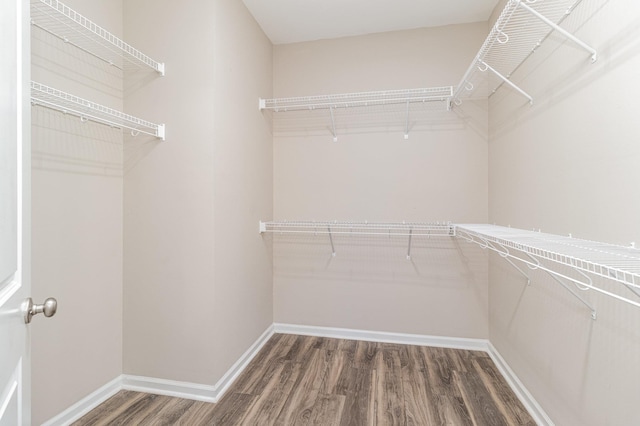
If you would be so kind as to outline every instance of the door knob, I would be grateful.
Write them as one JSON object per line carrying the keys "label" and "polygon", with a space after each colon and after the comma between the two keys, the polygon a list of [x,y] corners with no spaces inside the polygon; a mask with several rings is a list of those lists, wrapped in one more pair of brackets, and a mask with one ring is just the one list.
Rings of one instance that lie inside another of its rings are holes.
{"label": "door knob", "polygon": [[40,313],[43,313],[45,317],[52,317],[56,313],[57,309],[57,300],[51,297],[46,299],[44,303],[40,305],[34,304],[32,298],[28,298],[23,302],[23,306],[24,318],[26,324],[30,324],[32,317]]}

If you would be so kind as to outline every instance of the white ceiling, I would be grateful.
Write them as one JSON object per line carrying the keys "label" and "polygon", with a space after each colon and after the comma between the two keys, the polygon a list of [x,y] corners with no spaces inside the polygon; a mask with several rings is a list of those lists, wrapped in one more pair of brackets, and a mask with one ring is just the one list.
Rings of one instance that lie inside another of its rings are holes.
{"label": "white ceiling", "polygon": [[280,44],[383,32],[417,28],[483,21],[487,21],[498,0],[242,0],[246,5],[273,44]]}

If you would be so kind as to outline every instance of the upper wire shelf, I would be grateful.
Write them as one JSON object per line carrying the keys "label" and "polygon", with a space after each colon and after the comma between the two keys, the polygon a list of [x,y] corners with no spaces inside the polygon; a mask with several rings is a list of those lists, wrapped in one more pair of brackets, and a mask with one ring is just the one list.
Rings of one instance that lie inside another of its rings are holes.
{"label": "upper wire shelf", "polygon": [[310,234],[330,234],[367,235],[402,236],[455,236],[455,226],[449,223],[392,222],[387,223],[371,222],[349,222],[327,221],[276,221],[272,222],[260,222],[260,233],[287,233]]}
{"label": "upper wire shelf", "polygon": [[337,141],[336,113],[357,108],[388,107],[399,107],[403,116],[404,132],[404,138],[408,139],[411,125],[410,116],[417,111],[409,109],[411,105],[421,104],[430,106],[429,110],[433,112],[438,111],[446,111],[450,109],[453,93],[453,86],[397,90],[351,93],[268,99],[259,98],[259,110],[271,110],[275,112],[300,111],[328,110],[329,129],[333,136],[333,140]]}
{"label": "upper wire shelf", "polygon": [[132,67],[139,68],[148,67],[164,76],[165,66],[149,57],[93,22],[57,0],[31,0],[31,24],[80,49],[121,69]]}
{"label": "upper wire shelf", "polygon": [[453,86],[424,88],[401,90],[394,90],[324,95],[268,99],[259,99],[259,108],[273,110],[277,112],[286,111],[323,109],[381,105],[402,104],[420,102],[443,102],[445,108],[453,93]]}
{"label": "upper wire shelf", "polygon": [[153,136],[164,140],[165,136],[165,128],[164,124],[156,124],[124,113],[116,110],[96,103],[32,81],[31,84],[31,102],[35,105],[39,105],[77,116],[83,121],[91,120],[114,127],[130,129],[133,136],[141,133]]}
{"label": "upper wire shelf", "polygon": [[[590,279],[589,274],[609,279],[622,284],[635,295],[640,297],[640,250],[633,245],[628,247],[538,232],[484,224],[458,224],[456,232],[458,236],[496,251],[505,259],[511,258],[525,263],[532,269],[540,269],[567,280],[574,282],[580,290],[591,289],[639,307],[640,302],[599,287]],[[555,268],[543,265],[541,259],[572,268],[582,276],[579,280],[564,275]],[[524,257],[516,257],[509,252],[510,248],[523,253]],[[594,313],[595,320],[595,310],[588,303],[581,299]]]}
{"label": "upper wire shelf", "polygon": [[505,84],[518,92],[532,103],[534,99],[510,79],[512,74],[542,43],[555,30],[578,45],[591,54],[592,61],[596,60],[596,51],[560,26],[563,21],[583,0],[509,0],[485,41],[455,90],[452,101],[456,105],[461,105],[462,99],[477,98],[485,98],[492,95],[500,87]]}

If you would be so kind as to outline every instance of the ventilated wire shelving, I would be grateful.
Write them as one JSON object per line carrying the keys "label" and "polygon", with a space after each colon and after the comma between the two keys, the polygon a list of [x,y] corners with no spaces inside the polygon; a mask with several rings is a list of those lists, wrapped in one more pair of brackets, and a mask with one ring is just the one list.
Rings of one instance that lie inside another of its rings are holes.
{"label": "ventilated wire shelving", "polygon": [[402,104],[420,102],[441,102],[444,109],[447,109],[447,102],[451,97],[454,90],[450,85],[445,87],[425,88],[401,90],[395,90],[338,94],[268,99],[259,99],[259,109],[269,109],[277,112],[284,111],[306,110],[340,108],[379,105]]}
{"label": "ventilated wire shelving", "polygon": [[327,117],[334,140],[337,140],[335,113],[339,110],[365,108],[377,106],[398,106],[403,108],[405,134],[405,139],[408,139],[409,129],[410,105],[418,103],[434,105],[433,111],[447,111],[450,105],[453,93],[453,86],[411,89],[322,95],[284,98],[264,99],[259,99],[259,110],[272,110],[277,113],[295,111],[328,111]]}
{"label": "ventilated wire shelving", "polygon": [[260,233],[289,233],[322,234],[372,235],[395,236],[455,236],[455,228],[452,224],[446,223],[395,222],[382,223],[378,222],[350,222],[328,221],[280,221],[276,222],[260,222]]}
{"label": "ventilated wire shelving", "polygon": [[455,226],[449,223],[390,222],[383,223],[377,222],[350,222],[328,221],[280,221],[264,222],[260,221],[259,226],[259,233],[294,234],[319,235],[328,235],[328,239],[331,246],[332,256],[336,255],[335,247],[333,239],[333,235],[366,236],[379,236],[394,237],[401,236],[407,238],[407,259],[411,259],[412,238],[417,237],[455,237]]}
{"label": "ventilated wire shelving", "polygon": [[454,105],[460,105],[463,99],[488,97],[504,84],[518,92],[532,103],[533,99],[528,93],[513,82],[510,78],[512,74],[542,43],[554,31],[561,34],[591,54],[592,61],[596,61],[596,51],[560,26],[563,21],[583,0],[509,0],[482,46],[454,92],[453,101]]}
{"label": "ventilated wire shelving", "polygon": [[[496,252],[530,282],[529,275],[517,264],[521,263],[531,270],[544,271],[590,309],[592,318],[596,319],[596,308],[581,295],[589,289],[640,308],[640,250],[633,245],[627,247],[557,235],[486,224],[469,224],[406,222],[375,223],[365,222],[314,221],[278,221],[264,222],[260,221],[259,226],[259,233],[287,234],[328,235],[328,241],[331,245],[332,254],[336,256],[333,235],[407,237],[407,259],[411,259],[411,246],[413,237],[457,237]],[[591,277],[601,277],[622,285],[629,295],[623,295],[594,281]],[[572,270],[574,274],[568,275],[567,270]]]}
{"label": "ventilated wire shelving", "polygon": [[144,120],[135,117],[105,106],[81,98],[33,81],[31,83],[31,101],[33,105],[38,105],[60,111],[66,114],[71,114],[79,117],[81,121],[85,121],[89,120],[104,124],[118,128],[125,128],[131,130],[131,134],[135,136],[139,133],[150,135],[164,140],[165,134],[165,129],[164,124],[157,124]]}
{"label": "ventilated wire shelving", "polygon": [[[578,290],[593,290],[635,306],[640,307],[640,250],[634,246],[627,247],[538,232],[484,224],[456,224],[456,236],[497,252],[502,257],[509,262],[528,278],[527,274],[512,261],[525,263],[532,270],[539,269],[550,274],[590,308],[595,320],[595,309],[564,281],[571,281]],[[634,299],[613,292],[596,285],[589,275],[606,278],[622,285],[631,293],[638,297]],[[573,269],[581,277],[575,278],[559,272],[558,265]],[[513,251],[517,252],[519,256],[514,255]]]}
{"label": "ventilated wire shelving", "polygon": [[121,69],[134,68],[138,69],[148,67],[164,76],[164,63],[157,62],[93,22],[57,0],[31,0],[31,22],[33,26],[37,27],[78,48]]}

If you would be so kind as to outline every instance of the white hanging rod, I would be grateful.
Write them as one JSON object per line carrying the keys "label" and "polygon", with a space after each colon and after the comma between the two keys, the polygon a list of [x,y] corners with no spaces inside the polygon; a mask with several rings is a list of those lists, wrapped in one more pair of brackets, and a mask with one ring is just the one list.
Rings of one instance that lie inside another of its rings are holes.
{"label": "white hanging rod", "polygon": [[[640,250],[633,246],[625,247],[555,235],[491,225],[480,225],[456,224],[457,235],[481,246],[495,250],[504,258],[508,257],[527,264],[532,269],[539,269],[574,283],[581,289],[590,289],[630,304],[640,307],[640,302],[614,293],[596,286],[586,273],[606,278],[621,283],[635,294],[640,287]],[[545,260],[574,269],[582,275],[584,280],[576,279],[542,264],[539,260]],[[517,250],[529,258],[524,258],[510,254],[509,249]],[[592,310],[594,309],[583,300]]]}
{"label": "white hanging rod", "polygon": [[[462,98],[470,97],[480,87],[484,87],[487,92],[479,95],[483,97],[489,96],[505,83],[515,89],[526,97],[532,102],[531,97],[510,80],[512,74],[541,44],[553,31],[560,33],[591,54],[592,61],[596,60],[596,51],[559,25],[578,5],[583,0],[509,0],[478,53],[467,70],[454,92],[453,103],[459,105]],[[497,86],[491,87],[478,83],[483,79],[489,79],[484,71],[491,70],[493,74],[499,77]]]}
{"label": "white hanging rod", "polygon": [[115,66],[122,60],[137,67],[149,67],[164,76],[165,64],[157,62],[85,17],[64,4],[57,0],[31,0],[31,23],[53,35]]}
{"label": "white hanging rod", "polygon": [[265,99],[259,98],[259,110],[269,109],[277,112],[286,111],[344,108],[351,107],[427,102],[444,102],[448,105],[453,94],[453,86],[426,88],[369,92],[323,95],[300,97]]}
{"label": "white hanging rod", "polygon": [[141,133],[153,136],[165,140],[165,128],[164,124],[157,124],[146,121],[110,108],[78,97],[33,81],[31,83],[31,101],[33,105],[39,105],[77,116],[83,121],[89,120],[108,125],[113,127],[130,129],[134,136]]}
{"label": "white hanging rod", "polygon": [[355,235],[372,236],[403,236],[416,237],[420,236],[435,237],[450,237],[456,235],[455,226],[449,223],[430,223],[396,222],[383,223],[363,222],[317,221],[280,221],[262,222],[259,222],[259,233],[306,234]]}

